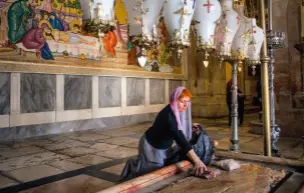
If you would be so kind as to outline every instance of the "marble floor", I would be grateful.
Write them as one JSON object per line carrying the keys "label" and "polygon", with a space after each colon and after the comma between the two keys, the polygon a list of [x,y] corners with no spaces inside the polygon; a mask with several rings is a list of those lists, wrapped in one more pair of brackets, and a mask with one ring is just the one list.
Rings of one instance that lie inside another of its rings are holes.
{"label": "marble floor", "polygon": [[[119,175],[127,159],[137,156],[137,145],[141,136],[152,123],[143,123],[136,125],[108,130],[93,130],[48,136],[41,138],[10,142],[0,142],[0,192],[11,192],[44,193],[52,192],[61,193],[93,193],[111,186],[118,183],[119,179]],[[219,145],[218,149],[227,150],[230,144],[229,140],[230,130],[227,125],[227,119],[210,120],[204,119],[194,119],[194,122],[198,122],[202,124],[211,137],[219,141]],[[250,133],[251,129],[246,121],[244,126],[240,127],[240,137],[241,151],[256,154],[262,154],[263,146],[263,137]],[[296,159],[302,155],[301,139],[289,139],[281,138],[278,145],[282,153],[285,157],[290,157]]]}

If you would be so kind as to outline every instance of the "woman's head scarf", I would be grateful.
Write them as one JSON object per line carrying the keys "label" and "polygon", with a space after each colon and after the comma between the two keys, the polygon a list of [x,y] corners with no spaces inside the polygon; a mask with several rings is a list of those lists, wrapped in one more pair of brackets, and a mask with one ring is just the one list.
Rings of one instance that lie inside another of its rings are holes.
{"label": "woman's head scarf", "polygon": [[170,106],[175,116],[177,123],[178,129],[182,131],[188,141],[190,141],[192,137],[192,128],[191,109],[191,104],[190,102],[188,106],[186,112],[179,112],[178,105],[179,96],[180,96],[185,87],[180,86],[182,87],[177,87],[172,93],[170,97]]}

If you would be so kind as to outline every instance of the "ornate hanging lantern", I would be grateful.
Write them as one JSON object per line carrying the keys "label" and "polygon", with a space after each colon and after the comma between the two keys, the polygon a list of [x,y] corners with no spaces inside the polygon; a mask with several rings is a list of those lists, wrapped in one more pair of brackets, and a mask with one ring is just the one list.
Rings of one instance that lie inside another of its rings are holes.
{"label": "ornate hanging lantern", "polygon": [[114,8],[115,0],[91,0],[88,2],[83,0],[80,2],[84,11],[83,13],[84,23],[83,28],[85,32],[90,33],[91,33],[96,36],[101,36],[105,33],[106,33],[115,29],[115,25]]}
{"label": "ornate hanging lantern", "polygon": [[146,57],[146,50],[151,48],[159,42],[159,37],[157,31],[156,24],[158,19],[165,0],[125,0],[125,5],[128,12],[129,34],[130,41],[135,45],[141,48],[141,52],[138,57],[138,61],[141,67],[145,66],[147,60]]}
{"label": "ornate hanging lantern", "polygon": [[215,49],[214,37],[215,33],[216,25],[216,21],[220,18],[221,14],[221,5],[218,0],[197,0],[196,5],[196,6],[193,18],[194,19],[196,24],[194,28],[195,29],[195,33],[197,40],[197,50],[199,51],[203,51],[204,53],[204,59],[203,61],[205,66],[208,66],[208,59],[209,53]]}
{"label": "ornate hanging lantern", "polygon": [[222,0],[221,3],[223,12],[217,27],[216,32],[216,50],[220,60],[222,61],[224,58],[231,57],[231,48],[234,37],[239,27],[240,23],[240,18],[238,14],[234,11],[233,6],[233,0]]}
{"label": "ornate hanging lantern", "polygon": [[264,39],[264,33],[263,29],[259,28],[256,24],[256,19],[251,19],[251,28],[249,32],[250,33],[250,37],[248,51],[248,58],[246,62],[249,66],[260,64],[260,53],[261,49]]}
{"label": "ornate hanging lantern", "polygon": [[189,47],[190,45],[189,34],[191,21],[192,19],[195,7],[195,0],[167,0],[164,5],[164,21],[168,31],[169,37],[169,43],[168,41],[169,46],[172,50],[176,50],[178,58],[180,58],[183,49]]}
{"label": "ornate hanging lantern", "polygon": [[235,8],[236,11],[239,15],[239,22],[240,24],[238,30],[235,35],[232,43],[231,50],[231,55],[233,59],[240,60],[245,60],[248,56],[248,48],[252,31],[251,29],[252,27],[251,23],[251,19],[245,17],[244,12],[244,5],[240,5]]}

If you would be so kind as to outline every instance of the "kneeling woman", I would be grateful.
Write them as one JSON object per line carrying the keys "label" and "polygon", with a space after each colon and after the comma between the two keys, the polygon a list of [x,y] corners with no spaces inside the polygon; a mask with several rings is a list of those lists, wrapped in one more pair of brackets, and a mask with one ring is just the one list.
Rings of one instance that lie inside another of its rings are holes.
{"label": "kneeling woman", "polygon": [[[206,166],[195,153],[189,142],[192,137],[191,108],[191,104],[190,100],[192,96],[191,92],[187,89],[183,87],[178,87],[171,95],[170,100],[170,104],[160,111],[153,124],[145,133],[142,137],[139,143],[139,154],[137,160],[128,160],[128,161],[121,175],[121,180],[126,180],[160,168],[184,159],[188,159],[194,163],[194,173],[197,175],[202,175],[207,170]],[[173,146],[174,140],[177,145]]]}

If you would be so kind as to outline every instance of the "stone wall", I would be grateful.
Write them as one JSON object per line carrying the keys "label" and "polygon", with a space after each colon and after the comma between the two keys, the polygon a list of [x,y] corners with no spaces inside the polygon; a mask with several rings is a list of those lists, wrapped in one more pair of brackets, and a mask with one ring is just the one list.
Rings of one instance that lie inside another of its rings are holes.
{"label": "stone wall", "polygon": [[304,107],[296,106],[297,96],[301,91],[301,75],[300,54],[294,47],[295,44],[300,43],[300,10],[301,0],[273,0],[273,27],[275,31],[279,31],[286,32],[285,48],[276,50],[275,57],[276,61],[275,66],[275,90],[277,106],[276,111],[277,122],[282,129],[281,136],[288,136],[299,137],[304,135],[304,130],[303,126],[304,122]]}
{"label": "stone wall", "polygon": [[[188,78],[187,87],[192,91],[193,95],[193,101],[192,112],[194,117],[215,118],[219,118],[228,116],[228,110],[226,102],[226,84],[231,78],[232,71],[232,67],[228,63],[224,63],[220,65],[218,60],[214,57],[210,55],[210,59],[208,67],[205,67],[202,63],[202,55],[196,51],[196,39],[192,36],[191,46],[188,51]],[[248,68],[244,64],[241,71],[238,76],[238,83],[240,88],[245,94],[248,99],[249,99],[255,94],[256,90],[256,82],[257,78],[248,76]]]}
{"label": "stone wall", "polygon": [[157,112],[161,110],[168,103],[170,91],[177,86],[184,84],[184,82],[179,80],[137,78],[129,77],[97,76],[50,74],[18,73],[9,73],[1,72],[0,77],[0,140],[13,140],[74,131],[101,128],[110,128],[139,123],[153,120]]}

